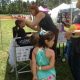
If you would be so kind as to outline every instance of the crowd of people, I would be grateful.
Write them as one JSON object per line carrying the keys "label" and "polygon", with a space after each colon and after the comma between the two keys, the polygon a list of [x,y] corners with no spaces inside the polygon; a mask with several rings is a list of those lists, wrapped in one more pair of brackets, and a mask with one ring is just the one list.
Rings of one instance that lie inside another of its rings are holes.
{"label": "crowd of people", "polygon": [[[34,17],[33,21],[32,21],[28,19],[24,19],[20,18],[20,19],[15,21],[16,26],[13,29],[13,38],[18,37],[25,37],[26,35],[26,33],[23,28],[25,25],[30,28],[37,31],[38,32],[33,33],[30,37],[31,43],[32,43],[34,47],[31,49],[29,57],[31,61],[31,68],[33,76],[33,79],[31,80],[56,80],[56,76],[55,63],[56,58],[55,57],[57,53],[56,54],[56,49],[57,41],[59,30],[58,30],[56,25],[53,22],[49,14],[45,13],[46,12],[39,11],[38,6],[36,3],[31,3],[29,7],[29,9],[31,13]],[[72,73],[74,78],[74,80],[80,80],[80,50],[79,52],[80,48],[80,32],[73,32],[76,30],[70,30],[68,31],[67,31],[65,35],[69,42],[67,43],[68,45],[66,50],[68,57],[68,62]],[[9,62],[13,68],[14,70],[14,67],[15,63],[13,62],[14,63],[10,62],[15,60],[11,60],[13,59],[13,56],[11,53],[10,55],[12,55],[12,56],[9,60]],[[78,17],[74,20],[73,24],[80,24],[79,19],[79,17]],[[78,8],[80,8],[79,0],[78,0],[77,5]],[[10,45],[13,46],[13,45],[14,44]],[[12,49],[11,47],[10,51]],[[70,24],[69,26],[71,26]]]}

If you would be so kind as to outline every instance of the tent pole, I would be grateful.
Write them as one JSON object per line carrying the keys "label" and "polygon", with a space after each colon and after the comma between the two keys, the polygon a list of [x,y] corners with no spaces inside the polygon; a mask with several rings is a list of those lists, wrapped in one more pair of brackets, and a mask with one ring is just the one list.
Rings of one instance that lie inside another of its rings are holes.
{"label": "tent pole", "polygon": [[70,7],[71,19],[70,24],[72,24],[72,0],[70,2]]}
{"label": "tent pole", "polygon": [[1,24],[1,17],[0,19],[0,31],[1,43],[2,50],[3,50],[3,46],[2,39],[2,35]]}

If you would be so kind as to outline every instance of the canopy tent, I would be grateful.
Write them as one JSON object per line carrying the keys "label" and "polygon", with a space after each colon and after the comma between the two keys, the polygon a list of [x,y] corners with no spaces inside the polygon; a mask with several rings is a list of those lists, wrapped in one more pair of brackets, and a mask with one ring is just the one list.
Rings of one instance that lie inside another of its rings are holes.
{"label": "canopy tent", "polygon": [[76,8],[77,1],[73,2],[70,4],[72,8]]}
{"label": "canopy tent", "polygon": [[76,8],[76,2],[72,2],[72,4],[67,4],[63,3],[57,7],[52,9],[49,13],[51,14],[52,19],[55,24],[57,24],[57,20],[58,12],[61,10],[66,10],[64,9],[68,10],[66,9]]}
{"label": "canopy tent", "polygon": [[52,19],[55,24],[57,24],[57,16],[59,11],[65,9],[69,9],[70,7],[70,5],[63,3],[57,7],[52,9],[50,12]]}
{"label": "canopy tent", "polygon": [[63,9],[67,9],[70,8],[70,5],[63,3],[57,7],[53,9],[52,10],[52,11],[56,11],[57,10],[58,11]]}

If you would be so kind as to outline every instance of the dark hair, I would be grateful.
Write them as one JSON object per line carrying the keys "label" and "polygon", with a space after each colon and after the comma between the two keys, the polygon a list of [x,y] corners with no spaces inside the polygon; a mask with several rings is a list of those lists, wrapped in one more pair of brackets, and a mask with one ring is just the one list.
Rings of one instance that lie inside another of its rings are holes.
{"label": "dark hair", "polygon": [[39,12],[38,6],[36,2],[32,2],[29,7],[30,10],[33,10],[31,9],[35,10],[36,14]]}
{"label": "dark hair", "polygon": [[19,24],[21,24],[22,20],[16,20],[15,23],[15,27],[13,27],[13,38],[15,38],[17,34],[17,32],[20,26]]}
{"label": "dark hair", "polygon": [[22,24],[20,23],[24,21],[21,20],[16,20],[15,23],[15,25],[19,27],[19,25]]}
{"label": "dark hair", "polygon": [[33,33],[30,39],[30,40],[32,44],[33,45],[37,45],[39,40],[39,36],[38,32],[34,32],[36,33]]}
{"label": "dark hair", "polygon": [[40,36],[39,41],[39,46],[42,47],[47,47],[46,43],[45,45],[45,40],[49,40],[48,41],[52,40],[55,36],[53,32],[49,31],[48,31],[43,35],[38,35]]}

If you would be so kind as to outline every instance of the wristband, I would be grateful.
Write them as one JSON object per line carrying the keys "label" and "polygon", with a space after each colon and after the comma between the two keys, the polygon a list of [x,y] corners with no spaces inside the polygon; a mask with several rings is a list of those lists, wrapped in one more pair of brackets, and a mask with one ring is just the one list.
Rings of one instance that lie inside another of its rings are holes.
{"label": "wristband", "polygon": [[39,66],[39,70],[41,70],[41,66]]}

